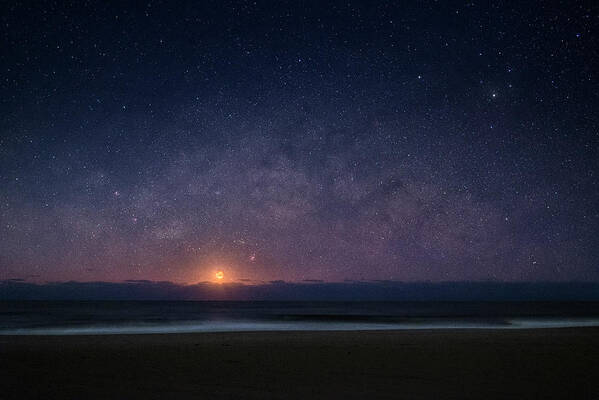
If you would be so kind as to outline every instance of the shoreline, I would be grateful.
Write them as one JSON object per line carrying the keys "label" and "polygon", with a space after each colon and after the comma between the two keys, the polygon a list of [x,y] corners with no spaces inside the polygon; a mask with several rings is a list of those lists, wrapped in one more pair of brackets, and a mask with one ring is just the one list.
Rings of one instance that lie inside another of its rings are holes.
{"label": "shoreline", "polygon": [[184,321],[165,324],[122,324],[112,325],[21,328],[0,330],[0,337],[9,336],[83,336],[106,335],[136,335],[169,334],[224,333],[263,332],[352,332],[375,331],[472,330],[528,330],[551,329],[588,328],[599,328],[599,319],[595,318],[561,319],[555,318],[512,318],[493,323],[458,320],[451,320],[443,322],[428,321],[396,323],[362,323],[344,322],[340,323],[304,322],[300,323],[253,321],[242,320],[236,321],[210,321],[196,322]]}

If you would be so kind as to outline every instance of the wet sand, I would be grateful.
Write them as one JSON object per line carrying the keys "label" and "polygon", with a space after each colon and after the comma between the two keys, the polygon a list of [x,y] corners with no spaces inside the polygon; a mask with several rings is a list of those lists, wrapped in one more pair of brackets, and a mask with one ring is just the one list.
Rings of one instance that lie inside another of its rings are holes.
{"label": "wet sand", "polygon": [[448,330],[426,331],[201,333],[197,334],[82,336],[0,336],[0,399],[160,399],[488,399],[599,399],[599,328],[568,328],[563,329],[513,330]]}

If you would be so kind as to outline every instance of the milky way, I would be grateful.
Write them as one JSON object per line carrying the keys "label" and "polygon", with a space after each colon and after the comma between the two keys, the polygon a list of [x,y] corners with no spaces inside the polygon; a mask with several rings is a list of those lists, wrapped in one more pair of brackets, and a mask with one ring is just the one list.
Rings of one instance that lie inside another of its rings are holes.
{"label": "milky way", "polygon": [[599,69],[598,8],[579,2],[553,9],[546,3],[488,7],[471,3],[447,4],[427,3],[401,8],[390,2],[350,2],[323,4],[220,2],[213,4],[152,2],[140,7],[92,2],[86,5],[43,4],[2,6],[0,165],[0,279],[21,278],[34,281],[147,279],[190,283],[213,279],[215,268],[223,269],[227,280],[242,282],[324,280],[460,281],[465,280],[535,281],[599,280],[598,144]]}

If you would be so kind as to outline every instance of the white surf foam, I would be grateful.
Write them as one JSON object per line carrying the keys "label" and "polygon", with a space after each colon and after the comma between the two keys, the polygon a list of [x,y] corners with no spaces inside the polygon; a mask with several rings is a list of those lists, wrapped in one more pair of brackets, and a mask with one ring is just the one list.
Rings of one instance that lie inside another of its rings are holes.
{"label": "white surf foam", "polygon": [[51,327],[37,328],[0,330],[0,335],[102,335],[125,334],[158,334],[181,333],[218,332],[284,331],[338,331],[403,330],[458,329],[537,329],[599,326],[599,319],[511,319],[505,324],[496,324],[480,322],[449,321],[437,322],[373,323],[329,322],[317,322],[231,321],[186,322],[163,324],[118,325],[92,326]]}

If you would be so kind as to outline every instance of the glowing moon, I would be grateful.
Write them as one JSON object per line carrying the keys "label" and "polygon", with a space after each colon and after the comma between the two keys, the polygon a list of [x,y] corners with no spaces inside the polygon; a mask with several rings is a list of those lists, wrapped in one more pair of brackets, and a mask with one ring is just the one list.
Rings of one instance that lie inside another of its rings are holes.
{"label": "glowing moon", "polygon": [[222,271],[217,271],[215,275],[216,279],[218,280],[222,280],[224,277],[224,272]]}

